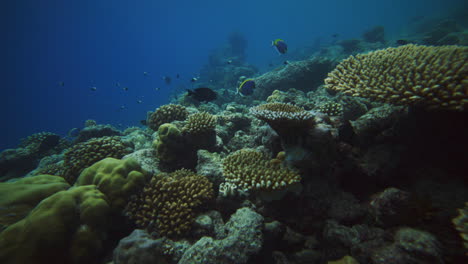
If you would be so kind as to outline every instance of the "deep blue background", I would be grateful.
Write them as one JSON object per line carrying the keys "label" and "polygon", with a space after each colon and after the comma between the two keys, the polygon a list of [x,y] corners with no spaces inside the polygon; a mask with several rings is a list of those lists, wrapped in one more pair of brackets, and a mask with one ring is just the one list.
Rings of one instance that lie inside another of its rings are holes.
{"label": "deep blue background", "polygon": [[[269,46],[272,39],[281,38],[286,39],[291,50],[310,44],[317,36],[325,40],[337,32],[344,38],[359,37],[364,30],[376,25],[384,25],[388,36],[397,35],[410,18],[423,15],[430,16],[467,1],[443,0],[393,0],[383,1],[369,0],[353,1],[337,0],[317,1],[309,0],[271,1],[175,0],[164,1],[144,0],[5,0],[0,3],[1,54],[0,61],[1,93],[0,98],[0,149],[15,146],[20,138],[36,132],[47,131],[64,134],[72,127],[81,127],[85,119],[95,119],[100,123],[121,124],[123,128],[133,125],[139,125],[139,120],[146,118],[146,112],[168,102],[171,87],[165,86],[160,76],[181,74],[183,84],[188,84],[188,79],[195,75],[206,61],[209,52],[223,44],[232,31],[237,30],[245,34],[248,40],[248,62],[261,66],[278,54]],[[129,92],[122,91],[123,85],[129,87]],[[93,86],[98,87],[95,93],[89,89]],[[65,83],[63,87],[57,84],[61,81]],[[126,110],[118,110],[123,104]],[[148,76],[143,75],[144,71],[149,72]],[[116,87],[118,81],[122,87]]]}

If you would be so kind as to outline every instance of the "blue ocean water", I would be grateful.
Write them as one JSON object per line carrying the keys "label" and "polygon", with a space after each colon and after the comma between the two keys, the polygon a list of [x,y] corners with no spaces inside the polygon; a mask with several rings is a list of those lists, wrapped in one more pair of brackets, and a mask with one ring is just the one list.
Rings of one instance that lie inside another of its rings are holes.
{"label": "blue ocean water", "polygon": [[[441,15],[466,3],[462,0],[415,0],[373,1],[369,0],[353,1],[340,0],[318,1],[281,1],[273,0],[241,1],[190,0],[162,1],[141,0],[137,1],[114,0],[110,1],[16,0],[0,2],[2,47],[1,70],[0,122],[2,126],[0,134],[0,149],[14,147],[20,139],[37,132],[47,131],[65,135],[71,128],[82,127],[85,119],[94,119],[99,123],[108,123],[120,128],[140,125],[139,121],[146,118],[146,112],[167,103],[177,87],[191,88],[190,78],[197,76],[200,69],[206,62],[210,51],[224,44],[231,31],[241,32],[248,40],[247,61],[262,70],[267,63],[279,55],[270,47],[272,39],[281,38],[287,40],[290,51],[309,45],[319,39],[323,43],[330,42],[332,34],[338,34],[342,39],[358,37],[367,29],[377,25],[384,26],[388,37],[397,36],[407,22],[416,17]],[[170,76],[173,80],[170,86],[165,84],[161,76]]]}

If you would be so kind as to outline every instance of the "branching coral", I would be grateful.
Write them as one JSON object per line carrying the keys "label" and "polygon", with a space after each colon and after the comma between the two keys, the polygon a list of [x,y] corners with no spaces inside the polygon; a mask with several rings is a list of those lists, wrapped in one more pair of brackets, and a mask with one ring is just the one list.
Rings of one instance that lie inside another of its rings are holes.
{"label": "branching coral", "polygon": [[254,150],[242,149],[231,154],[223,160],[223,173],[228,184],[233,185],[238,189],[243,191],[258,190],[267,191],[280,190],[285,188],[289,185],[300,182],[301,178],[297,172],[282,166],[283,165],[275,160],[270,160],[261,153]]}
{"label": "branching coral", "polygon": [[185,107],[180,105],[172,104],[168,104],[160,107],[148,117],[147,123],[148,127],[155,131],[157,131],[160,125],[166,123],[170,123],[176,120],[186,120],[188,113]]}
{"label": "branching coral", "polygon": [[207,132],[210,132],[214,130],[216,126],[216,116],[210,114],[206,112],[200,112],[191,115],[188,117],[186,125],[183,128],[184,133],[186,133],[196,135],[203,134]]}
{"label": "branching coral", "polygon": [[127,212],[131,219],[134,220],[138,227],[157,232],[162,236],[177,237],[185,235],[190,229],[195,217],[195,210],[204,203],[213,197],[213,187],[206,177],[194,173],[188,170],[183,169],[169,174],[163,173],[156,176],[146,185],[143,191],[139,196],[134,198],[127,206]]}
{"label": "branching coral", "polygon": [[343,114],[343,107],[341,104],[333,102],[328,102],[318,107],[318,111],[327,115],[332,116],[339,116]]}
{"label": "branching coral", "polygon": [[331,72],[325,80],[326,87],[332,90],[341,91],[349,95],[369,98],[377,101],[405,105],[419,105],[427,108],[456,110],[461,111],[465,110],[468,105],[468,47],[462,46],[442,46],[438,47],[414,45],[410,44],[396,48],[389,48],[368,53],[352,56],[342,62]]}
{"label": "branching coral", "polygon": [[65,171],[63,175],[68,182],[73,183],[80,173],[83,170],[96,162],[108,157],[120,159],[125,155],[131,152],[130,148],[124,144],[120,137],[103,137],[94,139],[81,143],[75,145],[64,154],[64,163]]}

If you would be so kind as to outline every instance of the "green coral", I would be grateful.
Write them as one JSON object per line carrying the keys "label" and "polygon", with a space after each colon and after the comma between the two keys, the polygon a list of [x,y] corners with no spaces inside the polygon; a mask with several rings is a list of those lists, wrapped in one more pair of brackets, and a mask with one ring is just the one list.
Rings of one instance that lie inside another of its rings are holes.
{"label": "green coral", "polygon": [[40,175],[38,176],[23,178],[14,182],[10,182],[0,183],[0,208],[2,208],[0,212],[0,229],[8,226],[22,219],[43,199],[55,193],[69,188],[70,186],[62,177],[47,175]]}
{"label": "green coral", "polygon": [[328,102],[318,107],[318,111],[327,115],[332,116],[339,116],[343,114],[343,107],[341,104],[333,102]]}
{"label": "green coral", "polygon": [[157,155],[160,161],[164,163],[171,163],[177,161],[178,157],[178,153],[183,150],[184,145],[183,142],[184,140],[182,136],[182,132],[173,124],[164,124],[159,127],[158,132],[158,139],[153,142],[153,145],[156,150]]}
{"label": "green coral", "polygon": [[102,137],[100,138],[95,138],[75,145],[64,154],[64,164],[65,170],[63,175],[69,183],[73,183],[84,169],[101,160],[110,157],[119,159],[131,152],[131,148],[122,141],[120,137]]}
{"label": "green coral", "polygon": [[75,184],[76,186],[91,185],[96,185],[99,190],[106,195],[107,200],[112,208],[124,208],[130,196],[140,190],[145,183],[147,175],[141,168],[137,161],[133,159],[128,159],[122,160],[111,158],[106,158],[85,169],[78,178]]}
{"label": "green coral", "polygon": [[27,217],[11,225],[0,234],[0,262],[5,264],[26,263],[32,264],[49,263],[97,263],[98,254],[102,247],[102,242],[105,238],[105,231],[109,220],[109,206],[104,195],[94,185],[74,187],[65,191],[58,192],[45,199],[30,212]]}

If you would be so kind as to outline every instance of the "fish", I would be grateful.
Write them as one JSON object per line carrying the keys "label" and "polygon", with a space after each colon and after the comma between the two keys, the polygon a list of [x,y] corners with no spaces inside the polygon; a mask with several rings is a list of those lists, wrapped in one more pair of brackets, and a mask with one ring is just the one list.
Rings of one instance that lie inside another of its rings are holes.
{"label": "fish", "polygon": [[256,86],[255,83],[256,82],[252,79],[246,79],[241,83],[237,89],[237,94],[239,94],[242,96],[249,95],[253,94],[253,92]]}
{"label": "fish", "polygon": [[169,76],[163,76],[162,78],[168,86],[169,85],[170,85],[172,80]]}
{"label": "fish", "polygon": [[187,89],[188,94],[186,95],[193,98],[198,101],[203,102],[203,101],[207,102],[215,100],[217,97],[217,93],[211,89],[206,87],[200,87],[193,90],[191,90]]}
{"label": "fish", "polygon": [[158,91],[161,89],[158,87],[156,87],[155,90]]}
{"label": "fish", "polygon": [[123,110],[127,108],[123,105],[122,105],[118,108],[121,110]]}
{"label": "fish", "polygon": [[63,87],[64,86],[64,82],[63,81],[59,81],[61,82],[58,82],[58,85]]}
{"label": "fish", "polygon": [[120,87],[120,83],[118,82],[116,82],[116,86],[119,87]]}
{"label": "fish", "polygon": [[288,62],[287,60],[283,62],[284,65],[288,65],[289,64],[289,60]]}
{"label": "fish", "polygon": [[176,78],[179,79],[180,77],[180,75],[178,74],[176,74]]}
{"label": "fish", "polygon": [[147,126],[147,121],[145,120],[140,120],[140,124],[145,125],[143,126]]}
{"label": "fish", "polygon": [[145,72],[147,71],[143,72],[144,77],[145,76],[148,76],[149,72]]}
{"label": "fish", "polygon": [[232,64],[233,61],[230,59],[225,62],[228,64]]}
{"label": "fish", "polygon": [[92,91],[97,91],[97,87],[94,86],[89,89]]}
{"label": "fish", "polygon": [[405,45],[411,43],[410,41],[402,39],[400,39],[395,42],[399,45]]}
{"label": "fish", "polygon": [[331,36],[334,38],[336,38],[340,36],[338,35],[340,34],[336,33]]}
{"label": "fish", "polygon": [[124,91],[128,91],[128,87],[124,87],[122,88]]}
{"label": "fish", "polygon": [[287,51],[287,44],[283,41],[285,40],[279,39],[275,39],[277,40],[272,41],[272,46],[275,46],[277,50],[280,54],[285,54]]}
{"label": "fish", "polygon": [[143,103],[143,101],[141,100],[137,100],[138,105],[139,104]]}
{"label": "fish", "polygon": [[198,81],[198,77],[193,77],[191,80],[191,82],[195,82]]}

